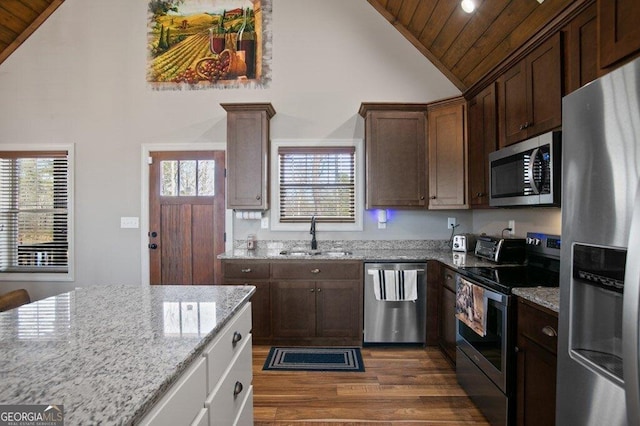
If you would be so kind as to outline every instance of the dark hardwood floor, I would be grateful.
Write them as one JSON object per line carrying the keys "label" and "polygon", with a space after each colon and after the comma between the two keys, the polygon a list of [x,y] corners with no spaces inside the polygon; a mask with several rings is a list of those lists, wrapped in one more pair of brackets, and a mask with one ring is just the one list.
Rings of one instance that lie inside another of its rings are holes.
{"label": "dark hardwood floor", "polygon": [[405,424],[446,425],[488,425],[487,421],[457,384],[454,370],[437,348],[394,348],[366,347],[361,350],[366,371],[362,373],[334,372],[291,372],[263,371],[262,367],[269,351],[270,346],[254,346],[253,351],[254,425],[295,425],[350,424],[401,425]]}

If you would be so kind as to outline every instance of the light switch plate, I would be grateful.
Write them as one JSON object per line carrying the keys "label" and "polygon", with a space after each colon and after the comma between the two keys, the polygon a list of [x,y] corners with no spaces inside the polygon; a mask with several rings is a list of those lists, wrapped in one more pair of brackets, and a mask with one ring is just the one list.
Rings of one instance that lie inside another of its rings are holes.
{"label": "light switch plate", "polygon": [[139,228],[139,218],[137,217],[121,217],[121,222],[120,227],[123,228]]}

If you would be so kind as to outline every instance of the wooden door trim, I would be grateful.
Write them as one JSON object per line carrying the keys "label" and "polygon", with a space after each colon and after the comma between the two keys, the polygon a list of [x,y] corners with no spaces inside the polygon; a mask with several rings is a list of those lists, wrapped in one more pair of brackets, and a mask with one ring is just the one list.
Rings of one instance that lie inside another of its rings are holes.
{"label": "wooden door trim", "polygon": [[[150,265],[148,253],[148,247],[149,213],[149,165],[148,160],[151,152],[160,151],[226,151],[226,143],[222,142],[216,142],[214,143],[165,143],[142,144],[140,165],[141,169],[141,194],[140,223],[141,285],[150,285]],[[231,250],[233,243],[233,214],[232,210],[225,210],[225,232],[227,236],[227,240],[225,244],[225,251]]]}

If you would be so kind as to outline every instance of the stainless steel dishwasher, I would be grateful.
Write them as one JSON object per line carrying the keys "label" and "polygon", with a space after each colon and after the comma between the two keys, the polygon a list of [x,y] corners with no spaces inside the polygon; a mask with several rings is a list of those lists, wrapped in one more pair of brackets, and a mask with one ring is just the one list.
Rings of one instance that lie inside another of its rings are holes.
{"label": "stainless steel dishwasher", "polygon": [[[373,263],[365,262],[364,270],[364,343],[426,343],[426,263],[422,262],[390,263]],[[413,270],[417,271],[417,299],[413,301],[399,301],[379,300],[374,291],[374,274],[379,270],[386,271],[404,271]]]}

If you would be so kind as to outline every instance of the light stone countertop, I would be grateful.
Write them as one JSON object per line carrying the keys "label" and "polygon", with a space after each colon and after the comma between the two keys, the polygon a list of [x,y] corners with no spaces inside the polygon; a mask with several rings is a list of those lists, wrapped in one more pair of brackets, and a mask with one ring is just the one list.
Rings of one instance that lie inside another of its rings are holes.
{"label": "light stone countertop", "polygon": [[39,301],[0,314],[0,404],[64,404],[64,424],[115,424],[126,425],[137,423],[152,407],[241,307],[248,301],[255,290],[254,286],[100,286],[83,288]]}
{"label": "light stone countertop", "polygon": [[516,288],[513,290],[513,294],[547,308],[557,313],[559,312],[559,297],[560,289],[557,287],[534,287],[530,288]]}

